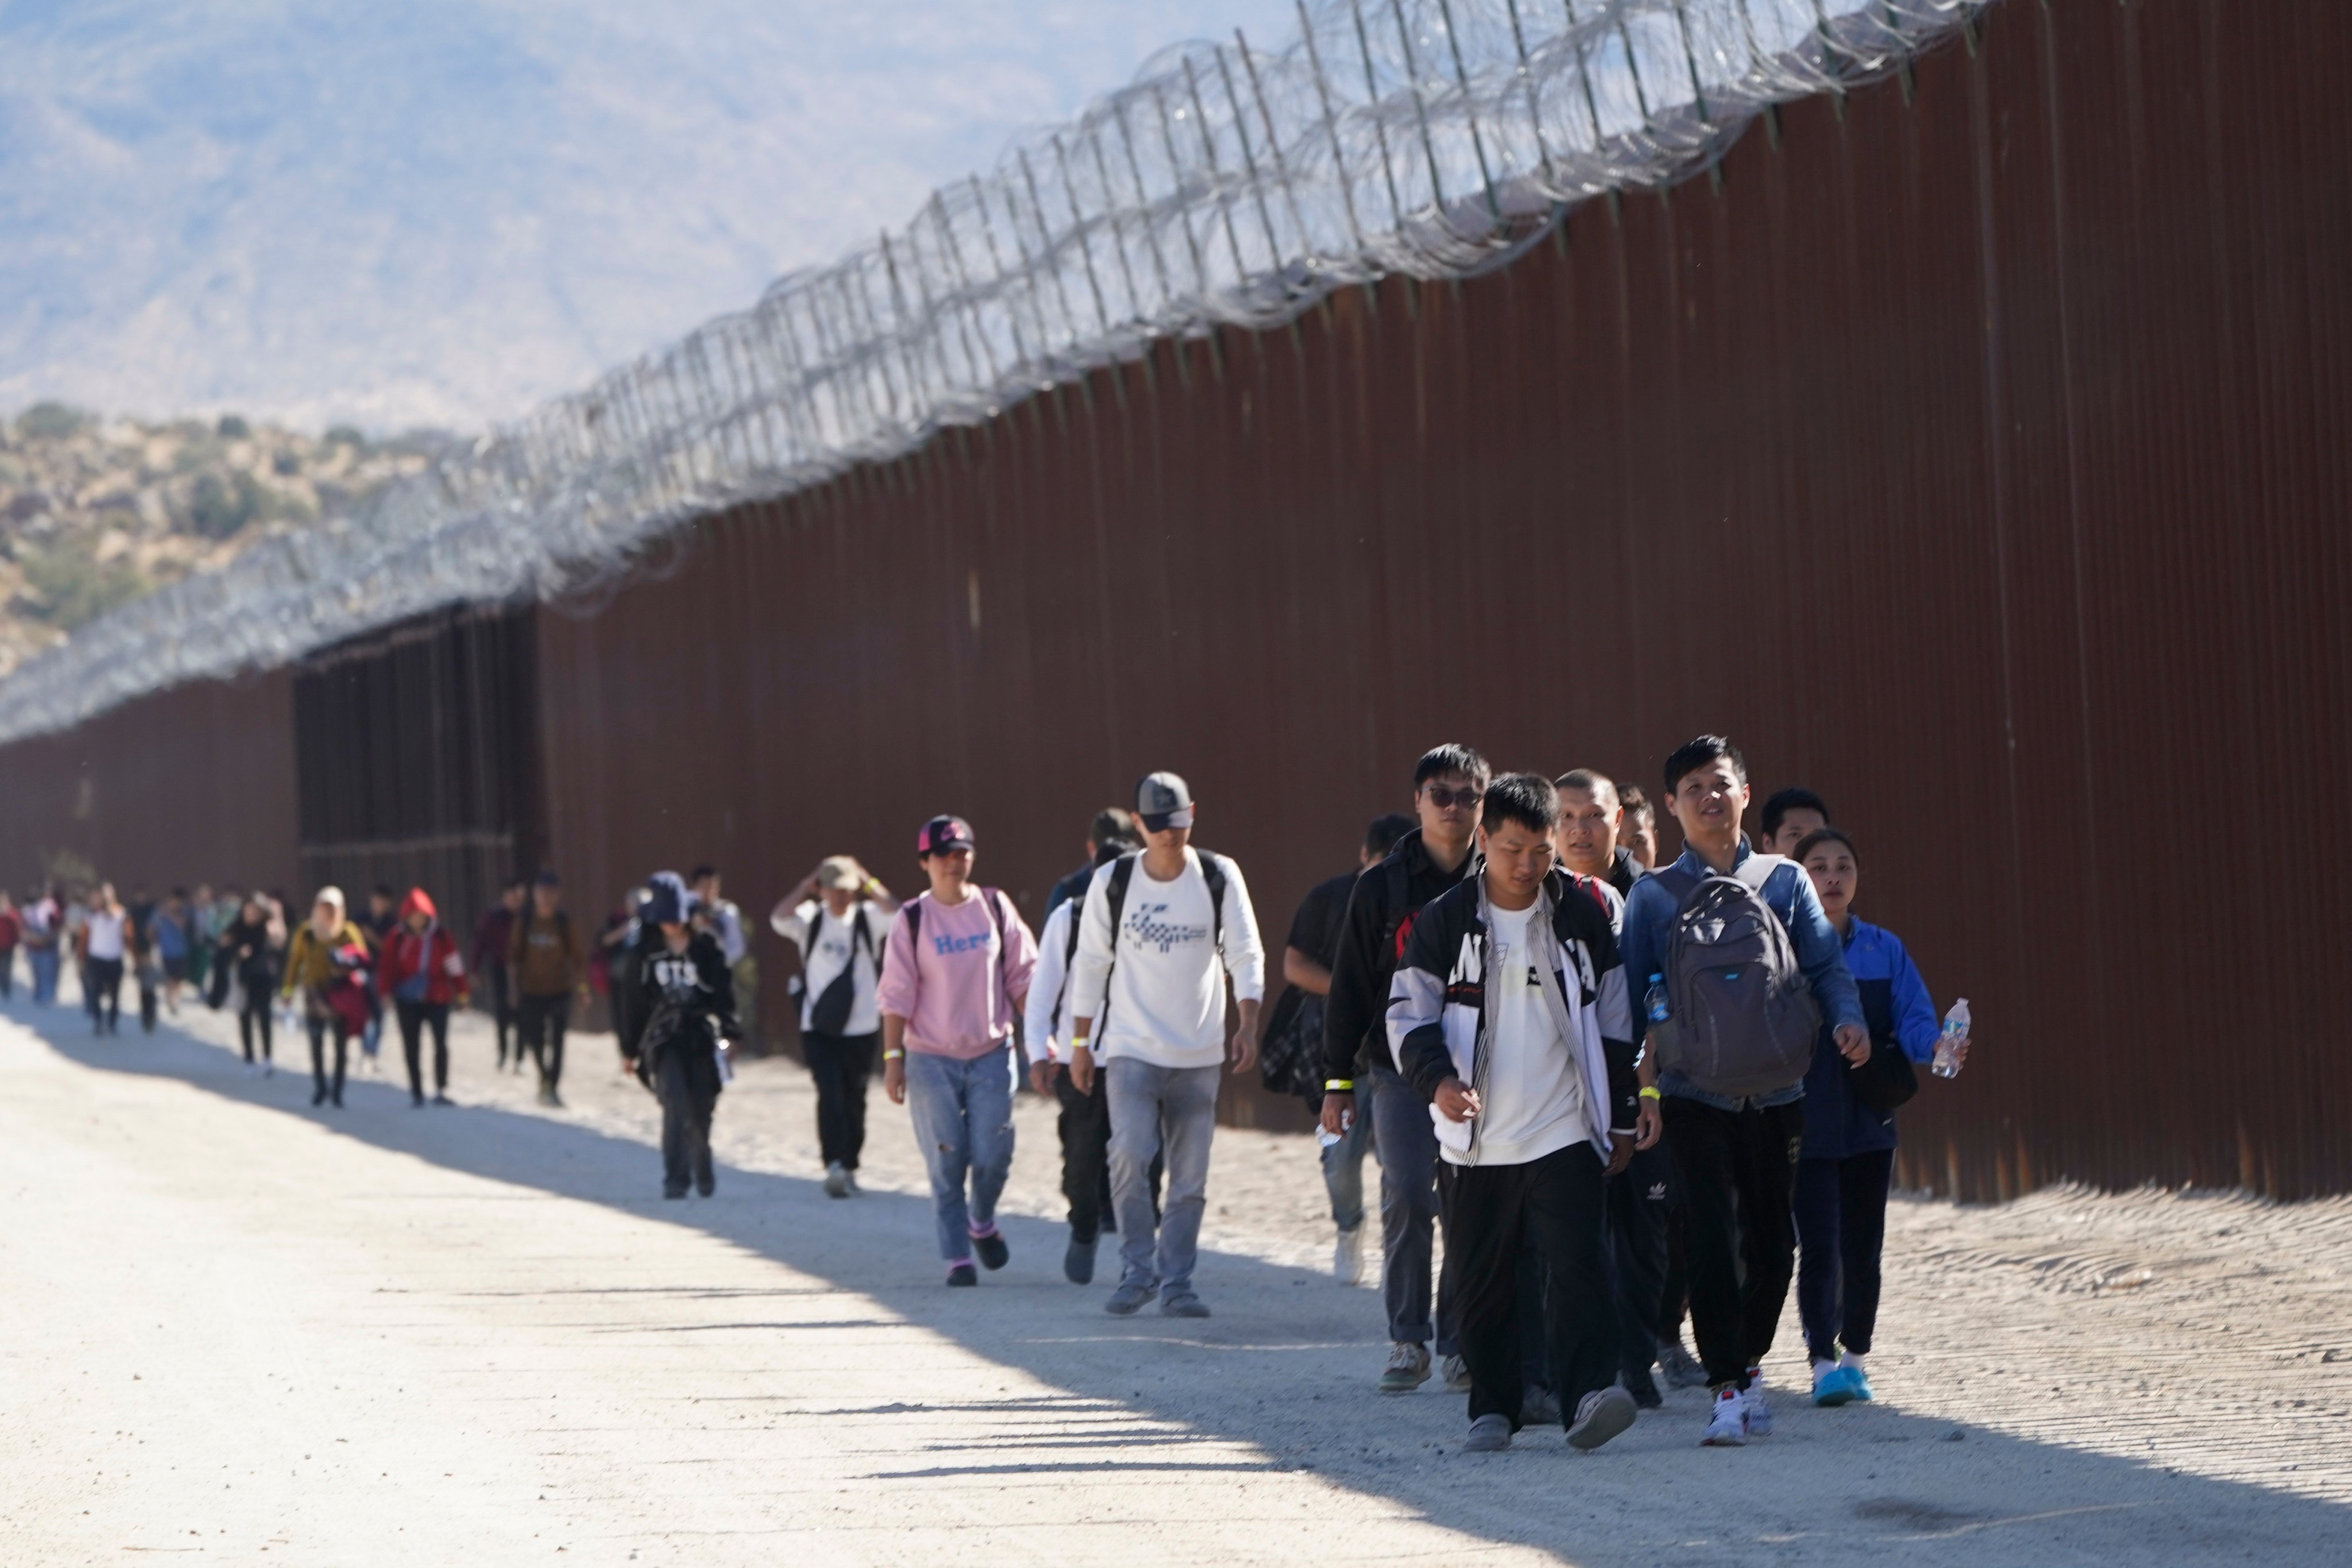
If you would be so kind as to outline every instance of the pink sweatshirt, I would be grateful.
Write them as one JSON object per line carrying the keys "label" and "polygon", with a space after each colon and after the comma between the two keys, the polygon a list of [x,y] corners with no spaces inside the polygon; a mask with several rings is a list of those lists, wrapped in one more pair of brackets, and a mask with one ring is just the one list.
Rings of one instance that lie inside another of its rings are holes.
{"label": "pink sweatshirt", "polygon": [[[960,905],[943,906],[927,892],[910,903],[891,924],[877,996],[881,1012],[907,1019],[907,1049],[961,1059],[979,1058],[1011,1037],[1037,960],[1036,942],[1008,898],[999,890],[977,889]],[[909,915],[919,910],[920,942],[909,939]],[[982,896],[998,905],[993,920]]]}

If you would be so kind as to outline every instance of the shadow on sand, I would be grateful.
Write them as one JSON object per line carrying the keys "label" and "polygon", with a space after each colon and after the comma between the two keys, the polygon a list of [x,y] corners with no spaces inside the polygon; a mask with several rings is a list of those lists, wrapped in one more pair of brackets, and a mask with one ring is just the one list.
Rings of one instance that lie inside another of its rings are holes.
{"label": "shadow on sand", "polygon": [[[34,1010],[18,999],[5,1012],[72,1060],[96,1069],[171,1078],[247,1105],[318,1121],[342,1135],[482,1177],[692,1227],[870,1300],[890,1315],[784,1324],[761,1319],[755,1300],[812,1291],[712,1292],[689,1284],[592,1287],[597,1292],[743,1298],[748,1312],[676,1324],[673,1331],[864,1329],[904,1320],[1066,1392],[1066,1397],[999,1401],[995,1406],[1049,1420],[1058,1408],[1090,1417],[1083,1436],[1003,1438],[1003,1447],[1070,1448],[1067,1466],[992,1462],[992,1443],[934,1443],[934,1464],[878,1472],[891,1479],[1010,1476],[1053,1469],[1085,1475],[1305,1470],[1480,1539],[1539,1547],[1585,1563],[1739,1561],[2074,1563],[2323,1561],[2345,1541],[2352,1514],[2331,1504],[1910,1415],[1889,1404],[1833,1413],[1786,1407],[1776,1436],[1736,1453],[1697,1449],[1698,1394],[1682,1394],[1593,1459],[1565,1458],[1555,1436],[1537,1437],[1506,1457],[1459,1457],[1460,1401],[1442,1396],[1382,1397],[1370,1388],[1378,1317],[1364,1293],[1335,1289],[1311,1274],[1232,1254],[1203,1253],[1198,1283],[1219,1314],[1205,1322],[1103,1315],[1100,1289],[1075,1290],[1057,1277],[1063,1227],[1034,1219],[1006,1220],[1016,1262],[982,1291],[942,1291],[929,1259],[930,1207],[919,1198],[875,1193],[852,1205],[828,1202],[814,1181],[724,1167],[717,1200],[667,1204],[653,1194],[658,1168],[646,1144],[546,1117],[487,1108],[412,1112],[404,1090],[355,1079],[343,1112],[310,1109],[307,1071],[247,1079],[232,1054],[177,1030],[93,1040],[79,1012]],[[1746,1467],[1772,1507],[1727,1510],[1708,1482],[1727,1466]],[[1507,1484],[1464,1484],[1466,1468],[1508,1466]],[[927,1406],[901,1405],[804,1415],[917,1413]],[[1252,1445],[1263,1460],[1234,1462],[1232,1443]],[[1214,1444],[1216,1453],[1188,1461],[1188,1447]],[[963,1410],[992,1407],[978,1399],[940,1402]],[[1105,1241],[1105,1282],[1117,1268]]]}

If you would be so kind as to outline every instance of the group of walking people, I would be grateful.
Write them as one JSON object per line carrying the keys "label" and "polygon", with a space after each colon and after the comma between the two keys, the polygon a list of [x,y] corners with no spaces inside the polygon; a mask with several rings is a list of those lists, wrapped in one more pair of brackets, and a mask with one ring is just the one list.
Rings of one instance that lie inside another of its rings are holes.
{"label": "group of walking people", "polygon": [[[414,887],[396,902],[390,888],[373,889],[366,910],[354,914],[337,886],[320,888],[307,920],[289,921],[281,894],[174,889],[163,901],[120,903],[110,884],[100,883],[83,900],[63,900],[49,888],[19,910],[0,891],[0,995],[8,995],[16,946],[27,951],[36,1004],[56,1000],[60,952],[73,958],[94,1034],[115,1033],[125,966],[139,977],[142,1025],[152,1032],[160,1009],[177,1012],[183,987],[191,987],[215,1010],[234,1010],[246,1069],[254,1076],[275,1076],[275,1037],[280,1026],[299,1026],[310,1043],[314,1105],[341,1107],[352,1044],[373,1062],[388,1016],[399,1031],[413,1105],[449,1105],[449,1012],[470,1000],[472,971],[427,890]],[[503,892],[495,973],[499,984],[500,1067],[506,1066],[507,1032],[520,1019],[514,1059],[519,1071],[526,1047],[541,1070],[541,1100],[555,1105],[572,994],[586,971],[583,946],[561,905],[559,879],[542,872],[534,884],[515,883]]]}
{"label": "group of walking people", "polygon": [[1675,751],[1660,780],[1684,849],[1661,865],[1655,810],[1643,792],[1594,769],[1500,775],[1470,746],[1435,747],[1414,768],[1411,811],[1371,823],[1357,867],[1307,894],[1280,954],[1286,990],[1262,1018],[1267,959],[1241,868],[1192,842],[1198,808],[1183,778],[1158,772],[1088,826],[1086,865],[1055,885],[1035,936],[1004,893],[976,879],[973,828],[954,816],[924,824],[916,848],[928,887],[902,904],[848,856],[826,859],[771,916],[803,955],[802,1024],[829,1194],[852,1196],[877,1058],[889,1100],[906,1105],[929,1172],[946,1283],[969,1288],[1012,1256],[995,1213],[1013,1159],[1013,1102],[1021,1077],[1056,1103],[1068,1225],[1064,1275],[1090,1284],[1102,1236],[1118,1238],[1108,1312],[1209,1316],[1195,1275],[1221,1078],[1260,1066],[1268,1087],[1307,1097],[1318,1116],[1339,1279],[1355,1283],[1367,1256],[1363,1159],[1379,1161],[1382,1284],[1391,1348],[1377,1386],[1406,1394],[1436,1378],[1468,1399],[1468,1450],[1502,1448],[1528,1423],[1557,1423],[1575,1447],[1598,1448],[1664,1400],[1658,1382],[1712,1390],[1702,1441],[1734,1447],[1772,1430],[1762,1371],[1794,1278],[1819,1405],[1866,1400],[1896,1110],[1942,1042],[1956,1069],[1967,1039],[1943,1028],[1899,938],[1854,916],[1860,851],[1811,790],[1772,795],[1751,840],[1747,764],[1727,739],[1703,735]]}
{"label": "group of walking people", "polygon": [[[1866,1400],[1897,1109],[1918,1087],[1916,1063],[1955,1071],[1967,1048],[1964,1003],[1943,1026],[1900,940],[1854,916],[1860,852],[1816,793],[1790,788],[1766,801],[1752,840],[1746,762],[1726,738],[1700,735],[1668,757],[1660,782],[1683,851],[1661,865],[1655,809],[1641,790],[1594,769],[1498,774],[1468,745],[1434,747],[1413,768],[1411,808],[1370,824],[1356,867],[1309,891],[1279,954],[1284,993],[1262,1016],[1268,959],[1242,868],[1192,841],[1201,807],[1181,775],[1155,771],[1087,826],[1085,864],[1055,885],[1035,934],[1005,892],[979,879],[972,825],[946,814],[921,825],[915,852],[926,885],[902,901],[851,856],[829,857],[773,907],[769,922],[801,955],[795,994],[828,1195],[856,1196],[872,1076],[908,1114],[928,1173],[945,1284],[968,1289],[1012,1259],[996,1212],[1014,1158],[1014,1101],[1023,1084],[1055,1101],[1067,1221],[1064,1277],[1091,1285],[1103,1236],[1118,1237],[1108,1313],[1209,1317],[1195,1273],[1222,1080],[1257,1068],[1269,1089],[1303,1097],[1318,1117],[1339,1279],[1358,1282],[1367,1256],[1363,1160],[1376,1158],[1388,1353],[1376,1386],[1401,1394],[1436,1379],[1467,1397],[1467,1450],[1502,1449],[1528,1424],[1559,1424],[1574,1447],[1598,1448],[1664,1401],[1657,1382],[1711,1389],[1704,1443],[1733,1447],[1772,1430],[1762,1371],[1793,1278],[1818,1405]],[[377,890],[356,920],[332,886],[290,927],[279,899],[257,892],[123,907],[103,885],[76,910],[47,892],[20,910],[0,897],[0,977],[26,949],[37,1001],[53,997],[61,951],[79,964],[95,1029],[110,1032],[123,965],[152,971],[166,1006],[190,981],[218,1008],[234,997],[248,1070],[271,1072],[273,1004],[289,1006],[310,1039],[315,1105],[341,1105],[350,1043],[372,1055],[387,1009],[400,1028],[413,1104],[448,1104],[448,1013],[487,989],[502,1068],[536,1063],[544,1104],[558,1096],[572,1002],[593,971],[609,993],[621,1059],[660,1100],[664,1196],[715,1191],[710,1123],[745,1030],[748,950],[741,915],[705,868],[656,874],[589,943],[575,930],[552,872],[508,885],[462,947],[424,889]]]}
{"label": "group of walking people", "polygon": [[1765,802],[1758,841],[1741,829],[1751,796],[1744,759],[1724,737],[1701,735],[1674,752],[1660,781],[1685,848],[1659,865],[1654,809],[1642,792],[1595,769],[1496,776],[1475,750],[1442,746],[1421,758],[1413,781],[1414,818],[1373,823],[1360,868],[1310,893],[1284,954],[1293,990],[1269,1053],[1305,1064],[1319,1035],[1321,1083],[1290,1080],[1318,1105],[1341,1279],[1360,1271],[1363,1154],[1381,1161],[1383,1284],[1391,1348],[1378,1386],[1408,1393],[1436,1374],[1469,1395],[1469,1448],[1502,1448],[1528,1420],[1559,1420],[1576,1447],[1596,1447],[1663,1401],[1656,1378],[1713,1391],[1702,1442],[1730,1447],[1772,1431],[1762,1372],[1795,1273],[1816,1404],[1866,1401],[1895,1115],[1941,1041],[1956,1071],[1967,1039],[1943,1027],[1899,939],[1853,916],[1860,855],[1816,793],[1785,789]]}

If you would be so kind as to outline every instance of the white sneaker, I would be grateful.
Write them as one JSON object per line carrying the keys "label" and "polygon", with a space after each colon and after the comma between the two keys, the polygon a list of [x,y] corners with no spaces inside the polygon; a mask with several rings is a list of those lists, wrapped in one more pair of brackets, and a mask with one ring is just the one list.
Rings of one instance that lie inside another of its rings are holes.
{"label": "white sneaker", "polygon": [[1638,1409],[1632,1394],[1624,1389],[1614,1385],[1588,1394],[1579,1405],[1576,1422],[1569,1428],[1567,1441],[1570,1447],[1585,1451],[1596,1449],[1634,1425]]}
{"label": "white sneaker", "polygon": [[1354,1286],[1360,1281],[1363,1269],[1363,1227],[1360,1226],[1354,1230],[1338,1230],[1332,1267],[1333,1278],[1344,1286]]}
{"label": "white sneaker", "polygon": [[828,1196],[838,1199],[848,1197],[850,1191],[849,1173],[842,1163],[835,1162],[827,1165],[824,1181],[824,1189]]}
{"label": "white sneaker", "polygon": [[1748,1387],[1741,1397],[1745,1408],[1748,1434],[1753,1436],[1769,1436],[1773,1429],[1772,1416],[1766,1400],[1764,1378],[1759,1369],[1750,1368]]}
{"label": "white sneaker", "polygon": [[1441,1372],[1444,1381],[1444,1385],[1449,1392],[1466,1393],[1470,1390],[1473,1381],[1464,1358],[1457,1354],[1444,1357],[1441,1363]]}
{"label": "white sneaker", "polygon": [[1734,1388],[1727,1388],[1712,1400],[1708,1422],[1700,1439],[1703,1447],[1730,1447],[1744,1446],[1749,1436],[1746,1397]]}

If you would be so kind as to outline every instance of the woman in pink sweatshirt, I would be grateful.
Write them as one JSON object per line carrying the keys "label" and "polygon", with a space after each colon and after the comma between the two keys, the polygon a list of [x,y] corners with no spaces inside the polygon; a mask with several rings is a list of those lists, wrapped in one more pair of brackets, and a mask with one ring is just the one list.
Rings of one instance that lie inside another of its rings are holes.
{"label": "woman in pink sweatshirt", "polygon": [[971,882],[974,844],[971,827],[958,816],[939,816],[927,823],[919,837],[919,858],[929,879],[929,889],[904,906],[888,933],[878,989],[883,1028],[885,1089],[893,1103],[909,1104],[932,1185],[940,1244],[950,1287],[977,1285],[976,1262],[994,1270],[1009,1260],[1009,1248],[992,1219],[1013,1158],[1017,1026],[1037,956],[1034,938],[1003,892]]}

